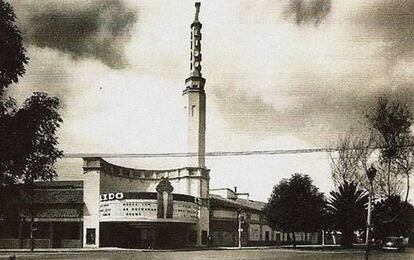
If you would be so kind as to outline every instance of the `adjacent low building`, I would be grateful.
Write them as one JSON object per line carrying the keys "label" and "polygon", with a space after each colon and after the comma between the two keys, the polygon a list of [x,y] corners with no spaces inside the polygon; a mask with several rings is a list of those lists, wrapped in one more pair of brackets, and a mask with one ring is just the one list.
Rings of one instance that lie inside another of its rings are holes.
{"label": "adjacent low building", "polygon": [[232,190],[227,188],[215,189],[210,190],[210,233],[212,240],[212,244],[216,246],[238,246],[239,242],[239,225],[241,228],[241,246],[260,244],[266,244],[270,245],[274,241],[280,241],[280,232],[274,231],[266,223],[263,210],[265,205],[263,202],[253,201],[248,199],[248,194],[239,194]]}
{"label": "adjacent low building", "polygon": [[11,193],[15,196],[10,196],[9,207],[14,210],[0,220],[0,248],[30,248],[30,243],[31,209],[33,200],[34,241],[35,248],[73,248],[82,247],[83,227],[83,216],[84,210],[83,195],[84,191],[83,186],[83,181],[55,181],[53,182],[37,182],[34,189],[34,195],[33,199],[28,195],[32,192],[22,185],[16,185]]}
{"label": "adjacent low building", "polygon": [[[216,189],[211,189],[209,197],[210,199],[210,232],[212,245],[217,246],[239,246],[239,224],[241,227],[241,246],[276,245],[284,244],[289,242],[289,234],[272,229],[265,217],[264,210],[266,203],[258,201],[249,200],[249,193],[237,193],[237,189],[235,186],[234,191],[228,188]],[[314,244],[319,243],[319,234],[315,232],[313,233],[296,232],[295,235],[298,243]]]}

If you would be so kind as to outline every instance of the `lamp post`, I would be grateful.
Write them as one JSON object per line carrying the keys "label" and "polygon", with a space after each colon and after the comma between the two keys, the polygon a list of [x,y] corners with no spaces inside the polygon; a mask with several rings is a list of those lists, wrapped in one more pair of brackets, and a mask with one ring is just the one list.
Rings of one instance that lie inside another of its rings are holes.
{"label": "lamp post", "polygon": [[241,249],[242,245],[242,232],[243,230],[242,225],[244,222],[244,217],[243,213],[240,208],[240,210],[238,212],[238,248]]}
{"label": "lamp post", "polygon": [[366,238],[366,244],[365,259],[368,259],[369,255],[369,244],[370,238],[369,234],[371,227],[371,211],[372,197],[373,185],[373,181],[376,175],[377,170],[376,169],[372,164],[371,167],[366,171],[369,182],[369,193],[368,210],[367,219]]}

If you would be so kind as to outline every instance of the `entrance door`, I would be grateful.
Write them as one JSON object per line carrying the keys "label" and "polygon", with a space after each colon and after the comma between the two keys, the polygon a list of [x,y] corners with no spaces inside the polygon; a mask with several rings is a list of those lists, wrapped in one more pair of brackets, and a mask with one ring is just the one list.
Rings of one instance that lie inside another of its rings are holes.
{"label": "entrance door", "polygon": [[131,223],[101,223],[100,230],[100,243],[101,247],[139,248],[175,248],[184,247],[187,243],[189,228],[189,224],[171,223],[153,223],[150,225],[147,223],[143,224]]}
{"label": "entrance door", "polygon": [[188,230],[186,226],[177,224],[170,223],[170,224],[163,226],[158,227],[156,230],[156,247],[159,248],[175,248],[184,247],[187,243],[188,234]]}

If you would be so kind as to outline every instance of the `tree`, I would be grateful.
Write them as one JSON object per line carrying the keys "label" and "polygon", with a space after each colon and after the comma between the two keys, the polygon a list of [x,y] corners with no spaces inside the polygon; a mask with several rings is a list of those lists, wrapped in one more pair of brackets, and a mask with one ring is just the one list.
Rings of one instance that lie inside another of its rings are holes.
{"label": "tree", "polygon": [[265,208],[265,215],[271,226],[275,229],[277,229],[287,233],[292,233],[294,245],[296,244],[296,240],[294,232],[312,232],[320,229],[322,220],[324,216],[324,210],[325,202],[323,193],[319,192],[318,188],[312,184],[312,180],[309,176],[296,173],[289,179],[282,179],[279,184],[274,186],[273,191]]}
{"label": "tree", "polygon": [[410,137],[406,142],[404,149],[401,149],[401,151],[399,155],[396,159],[397,169],[398,172],[404,174],[405,176],[406,184],[406,188],[405,200],[404,200],[407,204],[410,190],[410,180],[411,174],[414,168],[414,137]]}
{"label": "tree", "polygon": [[[57,176],[54,164],[64,154],[58,148],[57,130],[62,120],[58,111],[59,105],[59,99],[56,97],[50,97],[45,93],[37,92],[25,101],[22,108],[18,109],[15,101],[11,99],[5,103],[2,116],[0,118],[1,127],[0,130],[0,154],[1,186],[0,193],[2,197],[0,213],[8,213],[11,217],[17,215],[21,215],[21,212],[15,212],[16,209],[10,211],[11,207],[7,207],[7,198],[11,196],[15,196],[15,193],[11,193],[10,184],[19,183],[23,183],[25,187],[25,191],[30,200],[30,207],[27,211],[31,220],[31,237],[33,238],[33,221],[35,216],[34,201],[34,182],[37,180],[51,180]],[[33,250],[33,240],[32,238],[31,247]]]}
{"label": "tree", "polygon": [[412,162],[411,156],[411,152],[406,152],[411,149],[412,139],[411,128],[414,118],[407,104],[399,100],[394,99],[390,99],[384,96],[379,98],[377,103],[367,115],[368,122],[377,147],[381,148],[378,162],[383,170],[378,172],[380,178],[384,183],[380,186],[385,187],[384,191],[386,196],[390,197],[394,195],[399,195],[401,182],[401,170],[406,171],[403,173],[407,178],[408,188],[406,192],[406,198],[408,198],[409,188],[409,179],[411,171],[413,167],[412,164],[407,166],[407,162]]}
{"label": "tree", "polygon": [[329,152],[329,160],[331,168],[332,178],[336,187],[338,187],[346,182],[357,182],[362,188],[368,189],[369,182],[366,173],[369,166],[369,160],[375,150],[372,147],[372,138],[363,138],[360,136],[351,133],[340,139],[337,144],[334,145],[335,149]]}
{"label": "tree", "polygon": [[14,175],[19,177],[25,183],[32,182],[35,180],[51,180],[57,176],[54,166],[55,161],[62,157],[63,153],[57,147],[58,144],[57,131],[60,126],[62,119],[59,113],[59,99],[56,97],[49,97],[46,93],[40,92],[36,92],[30,98],[25,101],[22,109],[18,110],[15,116],[16,124],[20,129],[21,133],[20,139],[25,145],[23,149],[24,153],[19,162],[14,164]]}
{"label": "tree", "polygon": [[22,76],[25,72],[25,64],[27,64],[28,60],[26,56],[26,51],[23,45],[22,35],[16,24],[16,16],[10,4],[0,0],[0,65],[0,97],[3,93],[5,88],[6,88],[13,83],[18,83],[18,77]]}
{"label": "tree", "polygon": [[393,195],[400,195],[405,191],[405,201],[407,201],[410,190],[410,180],[411,174],[414,168],[414,137],[410,130],[413,120],[413,116],[407,104],[397,99],[390,99],[386,97],[380,97],[375,105],[367,112],[366,116],[367,120],[366,124],[369,134],[365,135],[351,133],[347,136],[339,140],[330,153],[329,159],[331,167],[333,180],[337,187],[344,182],[357,182],[360,187],[368,189],[368,181],[366,175],[366,171],[369,164],[374,163],[378,171],[374,183],[374,190],[377,197],[389,197]]}
{"label": "tree", "polygon": [[49,97],[46,93],[38,92],[25,101],[22,108],[18,109],[15,101],[11,99],[3,103],[3,112],[0,116],[0,179],[2,186],[13,184],[19,182],[28,183],[37,180],[49,180],[56,177],[56,172],[53,166],[57,159],[62,157],[62,151],[57,149],[57,131],[62,120],[58,111],[59,105],[59,99],[56,97]]}
{"label": "tree", "polygon": [[6,213],[10,214],[13,209],[7,205],[8,197],[15,196],[11,184],[22,183],[26,186],[31,202],[30,210],[31,224],[31,247],[33,251],[34,192],[34,181],[39,180],[51,180],[57,176],[54,164],[64,154],[57,147],[57,130],[62,122],[59,112],[59,99],[40,92],[34,94],[24,102],[23,106],[19,109],[15,100],[11,98],[3,99],[4,90],[12,84],[18,82],[18,78],[25,74],[25,65],[29,62],[22,41],[22,35],[16,24],[16,16],[10,4],[0,0],[0,197],[0,217],[4,218]]}
{"label": "tree", "polygon": [[328,211],[331,217],[332,227],[342,232],[341,247],[348,248],[352,247],[354,231],[364,229],[365,225],[366,215],[365,211],[366,211],[368,200],[368,196],[366,192],[359,190],[357,184],[354,182],[348,182],[346,181],[338,187],[338,191],[331,191],[327,206]]}
{"label": "tree", "polygon": [[403,236],[408,237],[414,233],[414,207],[409,203],[401,200],[401,196],[394,195],[378,202],[374,205],[373,216],[374,231],[373,233],[375,238],[384,241],[387,236]]}

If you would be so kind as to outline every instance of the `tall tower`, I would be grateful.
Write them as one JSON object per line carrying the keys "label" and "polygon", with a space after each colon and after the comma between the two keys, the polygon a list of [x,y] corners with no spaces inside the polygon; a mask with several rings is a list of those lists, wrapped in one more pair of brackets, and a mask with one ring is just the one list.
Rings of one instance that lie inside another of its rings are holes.
{"label": "tall tower", "polygon": [[185,81],[185,85],[186,87],[183,92],[183,95],[186,99],[187,118],[188,128],[188,152],[196,154],[190,158],[189,166],[196,167],[205,168],[205,143],[206,121],[206,98],[204,88],[205,80],[202,76],[201,69],[201,63],[202,59],[201,50],[201,31],[202,25],[199,21],[200,2],[195,3],[196,11],[194,20],[191,25],[191,45],[190,68],[190,76]]}

